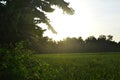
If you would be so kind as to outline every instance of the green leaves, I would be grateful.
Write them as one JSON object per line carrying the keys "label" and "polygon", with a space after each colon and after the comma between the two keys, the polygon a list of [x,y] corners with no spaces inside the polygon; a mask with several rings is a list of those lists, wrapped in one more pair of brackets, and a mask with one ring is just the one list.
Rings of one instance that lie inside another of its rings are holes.
{"label": "green leaves", "polygon": [[[34,36],[39,35],[35,33],[37,32],[33,32],[36,26],[36,24],[43,23],[47,25],[49,30],[50,30],[54,33],[56,34],[57,33],[54,29],[52,25],[51,26],[50,21],[46,15],[46,12],[53,12],[54,10],[55,9],[51,7],[54,5],[57,6],[62,9],[65,13],[72,14],[74,13],[74,11],[73,9],[69,7],[69,3],[68,3],[63,0],[13,0],[15,1],[11,0],[4,0],[6,3],[4,7],[3,4],[4,3],[0,3],[0,44],[7,44],[19,42],[19,41],[30,40],[32,41],[31,36],[36,35]],[[44,37],[42,36],[44,31],[43,30],[39,28],[39,30],[41,34],[41,35],[39,36]],[[40,19],[36,21],[35,18],[36,18]],[[2,0],[0,0],[0,2],[2,2],[4,1]]]}
{"label": "green leaves", "polygon": [[[46,76],[51,74],[47,72],[51,71],[49,70],[51,69],[49,65],[46,63],[37,58],[36,57],[36,56],[32,54],[33,52],[29,50],[23,48],[23,47],[22,43],[18,43],[16,48],[11,50],[9,49],[4,48],[0,49],[0,79],[3,80],[45,80]],[[51,77],[47,77],[48,79]]]}

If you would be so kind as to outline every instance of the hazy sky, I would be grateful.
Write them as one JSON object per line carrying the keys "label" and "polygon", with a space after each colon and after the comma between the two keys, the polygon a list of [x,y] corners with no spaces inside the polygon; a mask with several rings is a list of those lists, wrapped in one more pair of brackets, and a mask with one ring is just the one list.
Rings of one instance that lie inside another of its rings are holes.
{"label": "hazy sky", "polygon": [[114,37],[113,39],[117,41],[120,41],[120,0],[67,0],[65,1],[70,2],[70,6],[75,10],[75,14],[71,16],[72,15],[63,14],[62,10],[58,9],[55,10],[54,13],[47,14],[49,15],[47,16],[51,19],[51,23],[54,27],[58,33],[57,35],[53,34],[49,31],[46,31],[44,35],[47,35],[52,38],[56,40],[58,40],[67,37],[78,37],[80,36],[84,38],[84,39],[88,37],[89,36],[93,36],[97,37],[102,34],[107,35],[113,35]]}

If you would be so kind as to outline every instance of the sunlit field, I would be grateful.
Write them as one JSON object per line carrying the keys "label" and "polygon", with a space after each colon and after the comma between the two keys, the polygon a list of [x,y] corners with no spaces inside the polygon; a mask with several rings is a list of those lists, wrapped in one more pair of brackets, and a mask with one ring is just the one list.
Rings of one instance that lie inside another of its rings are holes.
{"label": "sunlit field", "polygon": [[43,72],[41,72],[43,78],[45,78],[42,80],[119,80],[120,78],[120,53],[73,53],[69,54],[65,53],[67,54],[42,54],[36,55],[38,59],[40,59],[43,63],[44,61],[44,68]]}

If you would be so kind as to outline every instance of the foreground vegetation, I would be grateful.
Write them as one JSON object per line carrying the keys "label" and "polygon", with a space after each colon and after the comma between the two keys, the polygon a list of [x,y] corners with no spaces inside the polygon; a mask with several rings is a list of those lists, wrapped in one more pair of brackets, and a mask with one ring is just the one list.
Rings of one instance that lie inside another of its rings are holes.
{"label": "foreground vegetation", "polygon": [[[48,77],[51,79],[42,79],[45,80],[119,80],[120,74],[120,61],[119,57],[120,59],[120,54],[118,53],[84,53],[78,54],[80,53],[75,54],[71,53],[73,54],[46,54],[36,55],[37,57],[47,63],[48,65],[51,69],[50,69],[47,71],[48,75],[47,74],[46,78]],[[51,74],[51,78],[49,77]]]}
{"label": "foreground vegetation", "polygon": [[[78,39],[74,38],[72,39],[68,38],[64,41],[58,42],[58,43],[51,41],[46,37],[43,37],[44,30],[40,27],[36,25],[42,23],[43,23],[47,25],[50,30],[54,33],[57,33],[54,29],[50,23],[50,21],[46,15],[46,12],[53,12],[55,9],[51,6],[57,6],[62,9],[62,10],[68,14],[73,14],[74,10],[70,7],[69,8],[69,3],[64,1],[65,0],[26,0],[28,1],[22,0],[0,0],[0,54],[0,80],[118,80],[120,75],[120,68],[119,63],[120,65],[120,59],[119,61],[120,54],[88,54],[87,53],[81,54],[48,54],[34,55],[33,52],[34,51],[41,53],[46,52],[44,53],[57,52],[81,52],[79,51],[86,52],[84,51],[91,52],[97,52],[120,51],[120,43],[115,43],[117,42],[112,41],[112,36],[109,35],[107,39],[106,40],[106,36],[102,35],[97,39],[92,36],[93,37],[90,37],[84,41],[80,38]],[[23,41],[23,43],[20,42]]]}
{"label": "foreground vegetation", "polygon": [[33,54],[33,52],[23,48],[20,44],[16,47],[16,48],[11,50],[3,48],[0,49],[0,79],[3,80],[119,80],[120,74],[120,53],[82,53],[56,54]]}

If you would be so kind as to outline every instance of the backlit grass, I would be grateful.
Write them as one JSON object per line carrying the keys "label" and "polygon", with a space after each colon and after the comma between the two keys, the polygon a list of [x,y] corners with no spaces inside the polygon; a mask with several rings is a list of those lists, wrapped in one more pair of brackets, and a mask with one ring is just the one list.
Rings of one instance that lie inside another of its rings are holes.
{"label": "backlit grass", "polygon": [[[120,54],[118,53],[72,53],[70,54],[44,54],[36,55],[38,59],[39,59],[45,63],[49,66],[47,70],[46,69],[45,74],[48,73],[46,76],[46,78],[49,77],[49,80],[119,80],[120,78]],[[45,80],[44,78],[43,80]]]}

